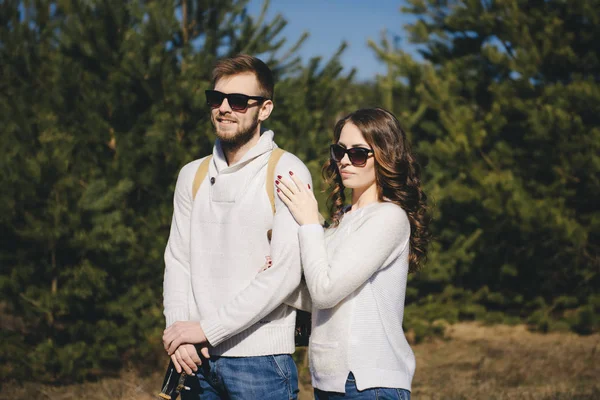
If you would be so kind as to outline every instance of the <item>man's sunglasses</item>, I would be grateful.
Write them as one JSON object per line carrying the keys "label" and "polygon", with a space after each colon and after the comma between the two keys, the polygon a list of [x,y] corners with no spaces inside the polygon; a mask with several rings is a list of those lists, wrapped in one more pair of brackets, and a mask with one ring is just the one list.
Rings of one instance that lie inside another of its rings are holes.
{"label": "man's sunglasses", "polygon": [[373,150],[365,148],[359,147],[355,147],[347,149],[338,144],[332,144],[330,147],[330,156],[332,160],[336,162],[340,162],[344,157],[347,153],[349,159],[353,166],[364,166],[369,158],[370,154],[373,154]]}
{"label": "man's sunglasses", "polygon": [[212,108],[216,108],[220,107],[224,99],[226,98],[231,109],[235,111],[245,111],[248,107],[248,100],[257,100],[258,104],[270,99],[264,97],[258,96],[250,96],[242,94],[235,93],[231,93],[227,94],[214,90],[205,90],[207,105]]}

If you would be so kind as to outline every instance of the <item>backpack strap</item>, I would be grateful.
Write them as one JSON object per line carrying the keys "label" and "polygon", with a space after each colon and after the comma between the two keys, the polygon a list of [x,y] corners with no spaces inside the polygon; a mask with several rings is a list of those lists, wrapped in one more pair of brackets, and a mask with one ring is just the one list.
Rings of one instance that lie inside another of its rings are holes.
{"label": "backpack strap", "polygon": [[[285,152],[285,151],[279,148],[273,149],[268,161],[267,170],[267,178],[265,184],[266,191],[270,202],[273,214],[276,212],[274,194],[274,180],[275,168],[280,159]],[[201,184],[207,175],[209,166],[212,159],[212,155],[210,155],[201,162],[196,172],[193,183],[192,191],[193,199],[194,199]]]}
{"label": "backpack strap", "polygon": [[[266,190],[271,204],[273,215],[276,212],[274,194],[274,180],[275,168],[279,160],[285,151],[279,148],[275,148],[272,152],[268,162],[267,175],[266,184],[265,182]],[[321,213],[319,213],[319,224],[324,226],[325,220]],[[270,229],[268,235],[270,240],[271,229]]]}
{"label": "backpack strap", "polygon": [[200,164],[196,172],[193,183],[192,190],[192,194],[194,200],[196,195],[196,194],[201,184],[207,175],[209,166],[212,159],[212,155],[205,158]]}
{"label": "backpack strap", "polygon": [[275,214],[276,210],[275,205],[274,192],[275,168],[282,155],[286,152],[280,148],[273,149],[268,161],[267,172],[267,176],[265,184],[266,190],[270,201],[273,214]]}

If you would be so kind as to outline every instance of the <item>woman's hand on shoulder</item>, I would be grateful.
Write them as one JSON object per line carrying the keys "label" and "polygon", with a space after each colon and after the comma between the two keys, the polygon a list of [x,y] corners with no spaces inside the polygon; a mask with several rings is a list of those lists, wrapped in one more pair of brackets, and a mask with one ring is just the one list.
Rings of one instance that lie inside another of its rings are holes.
{"label": "woman's hand on shoulder", "polygon": [[309,185],[304,183],[290,171],[289,178],[278,176],[275,182],[277,189],[277,194],[290,211],[293,216],[299,225],[315,224],[319,224],[319,219],[318,204]]}

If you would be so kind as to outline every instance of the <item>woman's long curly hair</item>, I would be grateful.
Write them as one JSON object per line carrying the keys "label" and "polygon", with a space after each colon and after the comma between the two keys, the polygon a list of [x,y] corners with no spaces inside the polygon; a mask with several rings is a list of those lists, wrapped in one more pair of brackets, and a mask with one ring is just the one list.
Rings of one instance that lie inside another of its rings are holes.
{"label": "woman's long curly hair", "polygon": [[[338,121],[334,129],[334,143],[338,143],[343,127],[348,123],[355,125],[362,133],[366,141],[374,151],[376,182],[379,201],[393,202],[403,208],[407,214],[411,227],[410,241],[409,272],[415,272],[425,263],[430,235],[428,228],[430,220],[427,203],[427,197],[421,188],[420,173],[420,167],[412,151],[405,133],[396,117],[388,111],[381,108],[370,108],[357,110]],[[323,166],[323,176],[331,188],[329,203],[333,227],[338,225],[343,214],[345,201],[344,186],[335,161],[330,160]]]}

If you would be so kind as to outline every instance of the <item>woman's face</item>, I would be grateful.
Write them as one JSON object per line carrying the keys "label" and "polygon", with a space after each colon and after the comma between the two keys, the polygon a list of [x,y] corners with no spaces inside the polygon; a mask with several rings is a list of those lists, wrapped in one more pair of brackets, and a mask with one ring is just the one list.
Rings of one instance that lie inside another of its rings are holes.
{"label": "woman's face", "polygon": [[[368,157],[366,163],[362,166],[356,166],[351,163],[348,153],[344,155],[337,165],[343,184],[346,188],[364,190],[375,184],[376,180],[375,167],[375,162],[372,151]],[[365,140],[361,131],[353,124],[349,122],[344,125],[341,131],[337,144],[347,149],[356,148],[360,148],[372,150]]]}

